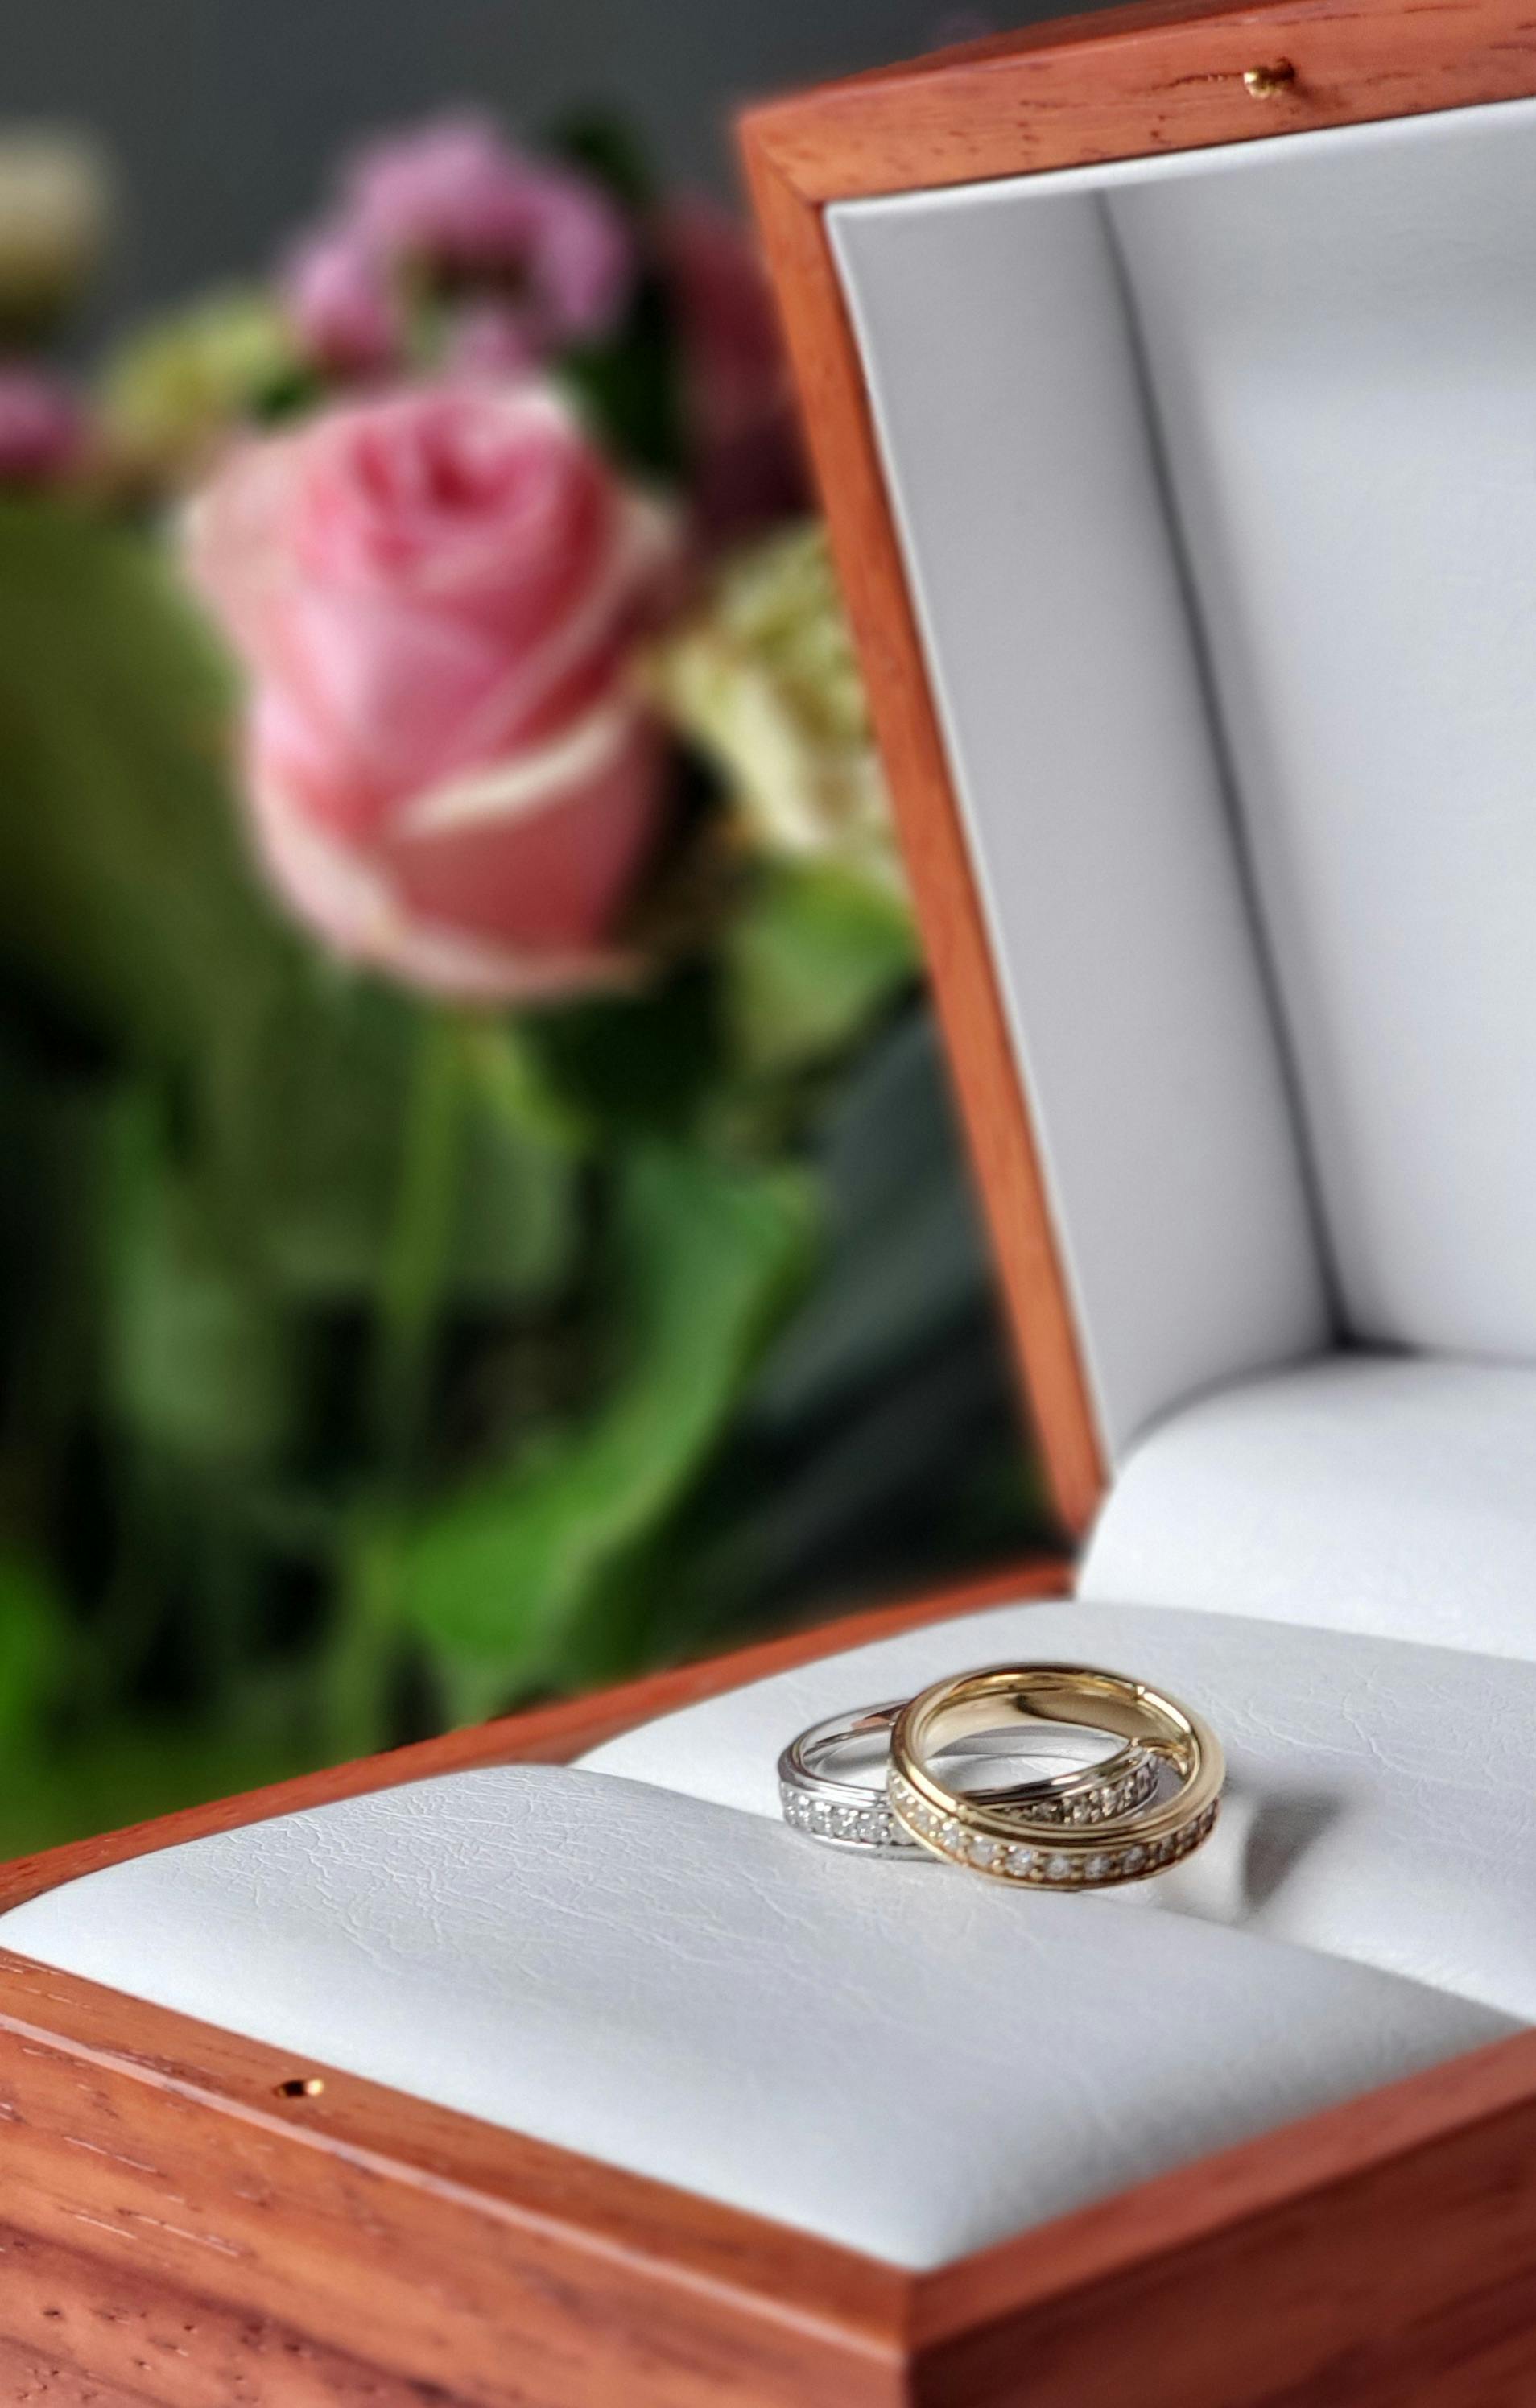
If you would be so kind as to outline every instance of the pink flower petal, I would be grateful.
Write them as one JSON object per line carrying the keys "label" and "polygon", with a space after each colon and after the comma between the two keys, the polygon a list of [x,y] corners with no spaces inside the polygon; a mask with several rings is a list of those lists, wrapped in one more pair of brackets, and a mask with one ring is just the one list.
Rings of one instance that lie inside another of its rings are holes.
{"label": "pink flower petal", "polygon": [[620,484],[564,407],[543,387],[424,387],[324,412],[292,435],[245,442],[229,456],[190,515],[189,566],[251,669],[250,790],[257,848],[275,886],[333,950],[434,989],[524,994],[614,973],[607,940],[657,838],[667,762],[660,734],[631,691],[635,638],[663,605],[676,556],[669,526],[653,504]]}

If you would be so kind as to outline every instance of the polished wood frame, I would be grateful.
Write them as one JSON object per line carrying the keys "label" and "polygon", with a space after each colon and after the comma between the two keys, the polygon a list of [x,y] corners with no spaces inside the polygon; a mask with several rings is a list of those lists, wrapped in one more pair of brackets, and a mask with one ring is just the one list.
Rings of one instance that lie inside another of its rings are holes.
{"label": "polished wood frame", "polygon": [[[928,2274],[912,2277],[851,2252],[0,1954],[0,2399],[71,2408],[1528,2408],[1536,2395],[1536,2034],[1514,2038],[1190,2167]],[[830,201],[1528,95],[1536,91],[1536,26],[1512,0],[1280,0],[1239,9],[1152,4],[1031,30],[754,112],[745,123],[748,166],[780,293],[1026,1381],[1063,1513],[1081,1526],[1103,1487],[1102,1454],[1025,1101],[1009,1043],[852,340],[822,223]],[[924,1619],[1059,1586],[1065,1568],[1046,1565],[0,1869],[0,1905],[149,1848],[467,1764],[561,1759],[657,1713]],[[1257,100],[1242,78],[1283,68]]]}

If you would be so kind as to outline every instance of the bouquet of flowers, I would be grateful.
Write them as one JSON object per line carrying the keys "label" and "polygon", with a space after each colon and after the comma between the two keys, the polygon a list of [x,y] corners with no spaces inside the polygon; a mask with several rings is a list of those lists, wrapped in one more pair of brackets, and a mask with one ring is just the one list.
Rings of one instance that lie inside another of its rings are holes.
{"label": "bouquet of flowers", "polygon": [[13,1739],[7,1836],[36,1836],[339,1754],[721,1640],[732,1624],[969,1561],[1034,1535],[981,1257],[922,1009],[914,936],[851,651],[809,495],[769,299],[749,242],[714,206],[659,194],[619,131],[591,122],[530,152],[487,116],[464,112],[376,141],[345,165],[327,211],[260,284],[222,294],[133,338],[86,394],[42,366],[39,341],[100,225],[101,171],[87,156],[0,143],[0,1092],[11,1166],[0,1462],[0,1712]]}

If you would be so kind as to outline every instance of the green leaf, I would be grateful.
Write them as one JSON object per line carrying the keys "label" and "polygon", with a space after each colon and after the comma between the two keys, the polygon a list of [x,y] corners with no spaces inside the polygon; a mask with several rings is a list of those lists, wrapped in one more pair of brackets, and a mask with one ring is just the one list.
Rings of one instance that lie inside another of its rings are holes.
{"label": "green leaf", "polygon": [[296,1775],[311,1767],[312,1756],[300,1742],[252,1719],[253,1727],[231,1730],[162,1716],[136,1722],[116,1720],[50,1752],[46,1760],[0,1760],[0,1855],[10,1856],[154,1817]]}
{"label": "green leaf", "polygon": [[677,340],[668,294],[658,277],[641,279],[623,327],[612,339],[566,354],[559,368],[599,437],[632,470],[673,485],[682,479],[686,458]]}
{"label": "green leaf", "polygon": [[247,869],[224,768],[232,695],[224,666],[154,543],[57,507],[0,502],[0,952],[79,1023],[174,1063],[202,1057],[244,1018],[270,978],[290,967],[291,945]]}
{"label": "green leaf", "polygon": [[562,1093],[551,1079],[546,1064],[531,1041],[527,1025],[506,1016],[466,1023],[464,1041],[471,1077],[487,1111],[524,1141],[545,1152],[575,1158],[590,1153],[597,1140],[597,1125]]}
{"label": "green leaf", "polygon": [[750,1070],[779,1071],[822,1061],[848,1048],[911,982],[920,966],[914,928],[904,900],[831,864],[781,868],[765,874],[753,902],[733,929],[727,953],[729,1014],[739,1054]]}
{"label": "green leaf", "polygon": [[480,1484],[421,1522],[405,1546],[399,1572],[402,1608],[433,1646],[500,1687],[541,1677],[608,1569],[673,1511],[718,1444],[762,1346],[796,1288],[807,1260],[812,1216],[806,1186],[794,1173],[741,1175],[680,1152],[647,1149],[631,1160],[621,1181],[617,1232],[622,1353],[611,1386],[587,1421],[547,1440],[538,1459]]}
{"label": "green leaf", "polygon": [[522,1067],[509,1034],[503,1049],[494,1041],[505,1033],[493,1027],[465,1034],[469,1082],[459,1206],[445,1282],[450,1293],[461,1303],[503,1306],[546,1298],[567,1275],[579,1228],[574,1156],[582,1133],[572,1116],[560,1116],[557,1100],[530,1091],[529,1082],[510,1091]]}
{"label": "green leaf", "polygon": [[521,1032],[546,1085],[566,1100],[568,1111],[611,1132],[675,1140],[685,1138],[718,1082],[725,1060],[718,986],[711,967],[695,963],[639,996],[589,1000],[542,1014]]}
{"label": "green leaf", "polygon": [[12,1552],[0,1553],[0,1747],[9,1756],[22,1749],[29,1757],[39,1735],[41,1717],[59,1694],[72,1645],[67,1615],[45,1573]]}
{"label": "green leaf", "polygon": [[184,1461],[228,1468],[268,1462],[279,1453],[289,1432],[294,1392],[288,1326],[267,1295],[237,1275],[195,1185],[169,1164],[151,1114],[135,1113],[123,1131],[115,1278],[111,1283],[110,1385],[117,1414],[138,1441]]}
{"label": "green leaf", "polygon": [[904,1014],[863,1057],[826,1117],[817,1154],[827,1199],[828,1240],[822,1274],[782,1333],[754,1386],[753,1411],[762,1425],[782,1433],[839,1423],[859,1391],[880,1393],[899,1378],[902,1367],[992,1312],[996,1283],[931,1018],[926,1010]]}
{"label": "green leaf", "polygon": [[[274,1286],[298,1302],[362,1306],[377,1296],[393,1226],[423,1006],[380,985],[315,962],[273,996],[247,1052],[245,1095],[229,1105],[254,1141],[244,1197],[248,1240]],[[464,1153],[442,1278],[443,1292],[460,1305],[500,1307],[545,1297],[565,1274],[573,1226],[570,1195],[580,1127],[555,1096],[537,1094],[530,1070],[522,1084],[513,1036],[494,1022],[466,1021],[456,1033],[464,1068]]]}
{"label": "green leaf", "polygon": [[276,1000],[266,1024],[252,1068],[247,1108],[264,1140],[252,1170],[251,1218],[253,1238],[276,1284],[308,1302],[339,1302],[370,1297],[378,1284],[398,1167],[401,1120],[405,1111],[413,1016],[409,1005],[368,982],[352,980],[316,964],[311,974]]}

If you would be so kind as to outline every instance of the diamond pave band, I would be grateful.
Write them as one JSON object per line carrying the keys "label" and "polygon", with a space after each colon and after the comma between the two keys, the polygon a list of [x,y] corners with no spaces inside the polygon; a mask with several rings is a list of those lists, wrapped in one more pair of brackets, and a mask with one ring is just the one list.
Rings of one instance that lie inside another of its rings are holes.
{"label": "diamond pave band", "polygon": [[[1125,1676],[1082,1666],[1031,1665],[991,1669],[935,1684],[900,1713],[892,1732],[887,1797],[897,1823],[936,1856],[989,1876],[1046,1886],[1101,1887],[1146,1878],[1198,1848],[1214,1827],[1225,1770],[1220,1742],[1199,1716],[1166,1695]],[[968,1737],[1014,1728],[1020,1720],[1084,1724],[1144,1745],[1165,1770],[1157,1790],[1127,1811],[1113,1813],[1090,1829],[1053,1823],[1013,1796],[981,1797],[952,1787],[937,1768],[942,1753]]]}
{"label": "diamond pave band", "polygon": [[[782,1810],[786,1823],[828,1844],[924,1861],[936,1853],[895,1813],[884,1782],[835,1777],[829,1767],[852,1752],[887,1745],[903,1704],[897,1701],[831,1717],[808,1728],[784,1749],[778,1765]],[[1102,1823],[1135,1810],[1151,1797],[1158,1780],[1158,1759],[1151,1750],[1134,1740],[1098,1762],[998,1788],[966,1793],[988,1802],[1026,1808],[1034,1820],[1076,1829]]]}
{"label": "diamond pave band", "polygon": [[1198,1847],[1213,1828],[1218,1809],[1214,1801],[1179,1830],[1151,1841],[1129,1840],[1111,1848],[1100,1833],[1098,1846],[1072,1853],[1045,1842],[1035,1846],[969,1831],[955,1818],[930,1805],[894,1772],[889,1781],[894,1817],[909,1822],[926,1847],[953,1862],[1013,1880],[1049,1887],[1100,1886],[1144,1878],[1168,1867]]}

